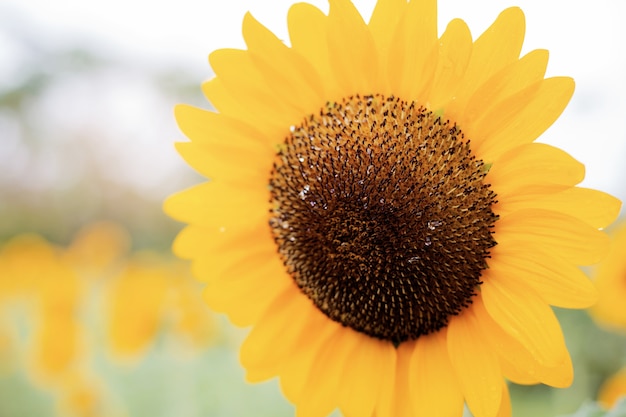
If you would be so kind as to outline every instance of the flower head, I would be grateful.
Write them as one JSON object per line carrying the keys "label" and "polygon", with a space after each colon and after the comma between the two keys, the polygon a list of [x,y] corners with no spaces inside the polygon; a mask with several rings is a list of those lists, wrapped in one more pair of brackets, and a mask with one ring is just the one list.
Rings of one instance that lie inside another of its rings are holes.
{"label": "flower head", "polygon": [[162,254],[146,251],[133,254],[119,275],[113,278],[106,292],[103,315],[106,319],[106,327],[110,350],[115,359],[125,362],[134,362],[144,357],[146,351],[156,343],[157,337],[164,330],[191,347],[203,347],[212,342],[215,335],[216,327],[211,315],[203,304],[194,282],[190,277],[187,266],[171,259],[163,259]]}
{"label": "flower head", "polygon": [[621,222],[616,229],[612,231],[611,235],[613,243],[607,257],[597,267],[594,272],[595,283],[599,293],[599,300],[590,310],[591,315],[599,324],[616,329],[626,330],[626,307],[623,302],[626,296],[626,262],[624,261],[626,254],[626,223]]}
{"label": "flower head", "polygon": [[548,53],[537,49],[520,58],[525,20],[519,8],[506,9],[475,42],[463,20],[454,19],[438,37],[436,0],[379,0],[368,24],[348,0],[331,0],[328,16],[309,4],[294,4],[288,15],[290,46],[284,44],[250,15],[244,17],[243,32],[248,50],[218,50],[209,57],[216,76],[202,87],[216,112],[182,105],[176,108],[176,121],[191,141],[176,145],[183,158],[211,180],[169,198],[164,207],[171,216],[189,224],[173,243],[176,254],[192,260],[195,276],[206,282],[205,299],[213,309],[226,313],[235,324],[253,327],[241,350],[241,360],[252,382],[279,376],[283,392],[296,406],[298,416],[324,416],[337,407],[347,416],[460,416],[465,402],[476,417],[510,414],[506,380],[566,387],[572,379],[572,366],[559,325],[549,305],[573,308],[588,307],[596,298],[595,290],[577,266],[596,263],[608,249],[608,238],[598,230],[615,219],[621,203],[605,193],[575,186],[584,178],[584,167],[563,151],[533,141],[559,117],[573,93],[574,83],[569,77],[544,78]]}
{"label": "flower head", "polygon": [[604,408],[610,409],[614,407],[618,402],[626,397],[626,368],[623,368],[606,380],[600,388],[598,395],[598,401]]}

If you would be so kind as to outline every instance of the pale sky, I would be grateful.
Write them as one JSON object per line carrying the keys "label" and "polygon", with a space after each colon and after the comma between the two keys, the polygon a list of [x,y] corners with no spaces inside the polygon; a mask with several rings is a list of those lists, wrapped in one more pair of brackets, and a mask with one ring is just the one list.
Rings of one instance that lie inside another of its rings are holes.
{"label": "pale sky", "polygon": [[[615,0],[578,1],[566,0],[439,0],[439,28],[442,32],[447,22],[458,16],[468,23],[474,37],[478,36],[504,8],[517,5],[525,11],[527,23],[527,33],[524,51],[542,47],[550,51],[549,75],[570,75],[576,80],[577,89],[570,105],[561,118],[541,139],[564,149],[587,166],[587,178],[584,184],[626,197],[626,169],[623,162],[626,158],[626,134],[621,128],[626,118],[626,25],[621,24],[626,15],[626,2]],[[241,23],[244,13],[248,10],[282,39],[287,39],[286,16],[291,0],[173,1],[119,0],[95,1],[73,0],[0,0],[0,25],[11,24],[15,16],[33,26],[51,43],[76,42],[95,45],[119,56],[137,56],[159,65],[176,65],[198,75],[198,84],[211,73],[206,56],[213,50],[225,47],[244,47],[241,35]],[[354,0],[361,13],[369,18],[375,0]],[[0,38],[0,75],[10,66],[10,51],[3,50]],[[308,1],[327,11],[327,2],[323,0]]]}

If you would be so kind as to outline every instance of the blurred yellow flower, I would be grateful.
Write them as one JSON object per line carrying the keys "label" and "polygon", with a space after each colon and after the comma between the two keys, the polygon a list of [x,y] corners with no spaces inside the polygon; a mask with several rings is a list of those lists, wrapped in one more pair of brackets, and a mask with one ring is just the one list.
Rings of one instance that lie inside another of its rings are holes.
{"label": "blurred yellow flower", "polygon": [[600,388],[598,395],[598,402],[605,408],[609,409],[615,406],[620,399],[626,397],[626,369],[622,369],[606,381],[604,383]]}
{"label": "blurred yellow flower", "polygon": [[613,243],[607,257],[599,264],[595,270],[595,283],[599,293],[599,300],[590,310],[592,317],[601,325],[611,327],[617,329],[626,330],[626,290],[626,222],[622,221],[611,234]]}
{"label": "blurred yellow flower", "polygon": [[160,265],[156,254],[149,255],[137,255],[129,261],[124,271],[112,282],[107,295],[107,324],[108,340],[114,353],[120,356],[136,356],[144,353],[147,347],[154,341],[159,330],[164,311],[170,277],[167,271]]}
{"label": "blurred yellow flower", "polygon": [[110,407],[107,407],[104,403],[102,382],[97,379],[92,377],[86,372],[69,372],[60,382],[57,388],[58,394],[58,398],[56,406],[58,415],[66,417],[109,417]]}
{"label": "blurred yellow flower", "polygon": [[331,0],[328,16],[309,4],[296,3],[288,13],[289,47],[247,13],[242,28],[247,50],[222,49],[209,55],[216,76],[202,87],[217,113],[183,105],[176,107],[176,121],[191,142],[176,144],[185,161],[212,180],[168,198],[164,208],[173,218],[189,224],[173,243],[176,255],[193,261],[193,273],[207,284],[205,299],[214,310],[225,312],[236,325],[253,327],[240,352],[250,382],[279,377],[284,394],[296,407],[298,416],[325,416],[337,407],[347,416],[460,416],[465,402],[475,417],[510,415],[506,379],[525,384],[543,383],[560,388],[569,385],[574,374],[558,321],[550,307],[584,308],[596,301],[596,290],[577,266],[597,263],[608,251],[608,239],[600,230],[616,218],[621,203],[605,193],[575,186],[584,178],[584,166],[559,149],[535,141],[560,115],[572,95],[575,83],[568,77],[544,78],[549,53],[537,49],[520,58],[525,29],[524,15],[518,7],[505,10],[475,42],[463,20],[453,19],[438,39],[436,0],[379,0],[368,24],[349,0]]}
{"label": "blurred yellow flower", "polygon": [[14,340],[16,339],[13,329],[9,325],[8,321],[2,311],[0,309],[0,377],[12,371],[15,362],[16,348]]}
{"label": "blurred yellow flower", "polygon": [[16,237],[5,243],[0,252],[0,266],[2,270],[0,277],[0,300],[3,304],[30,297],[32,293],[37,293],[41,282],[48,274],[48,268],[58,264],[58,253],[56,249],[40,236],[33,234],[25,234]]}
{"label": "blurred yellow flower", "polygon": [[61,250],[37,235],[23,235],[13,239],[5,245],[0,256],[0,267],[2,271],[3,291],[4,297],[11,296],[13,304],[21,304],[32,329],[26,350],[30,356],[29,365],[30,374],[38,383],[45,384],[53,383],[76,360],[79,349],[79,325],[76,320],[77,310],[81,295],[79,278],[61,256]]}
{"label": "blurred yellow flower", "polygon": [[116,223],[108,221],[100,221],[86,226],[77,232],[64,254],[66,258],[81,275],[86,278],[89,276],[101,277],[111,270],[112,266],[126,257],[130,249],[130,237],[127,231]]}
{"label": "blurred yellow flower", "polygon": [[211,343],[216,336],[216,324],[213,316],[207,313],[207,307],[201,296],[201,289],[196,282],[192,279],[187,266],[176,262],[172,267],[172,272],[175,276],[173,284],[171,302],[169,309],[169,320],[172,332],[176,334],[178,338],[186,340],[189,346],[197,348],[204,347]]}
{"label": "blurred yellow flower", "polygon": [[31,352],[32,357],[29,362],[32,377],[34,377],[37,383],[44,385],[53,385],[69,369],[74,365],[80,353],[81,329],[80,325],[72,316],[61,316],[49,317],[44,316],[37,327],[32,341]]}
{"label": "blurred yellow flower", "polygon": [[[110,404],[104,380],[88,371],[90,363],[109,345],[116,357],[139,359],[152,347],[161,335],[168,335],[182,346],[198,351],[214,341],[216,327],[212,315],[202,300],[199,284],[191,278],[188,265],[166,254],[155,252],[130,253],[130,238],[126,231],[115,223],[99,222],[80,230],[67,248],[57,247],[34,233],[14,237],[0,248],[0,375],[20,368],[25,370],[33,385],[52,393],[56,402],[58,415],[87,417],[112,415],[119,412]],[[110,337],[103,343],[103,336]]]}
{"label": "blurred yellow flower", "polygon": [[163,255],[156,253],[144,252],[135,254],[128,262],[123,272],[111,282],[106,294],[105,311],[108,341],[113,354],[119,359],[139,359],[154,342],[160,330],[166,328],[188,339],[191,344],[197,347],[206,346],[214,334],[214,322],[202,302],[199,290],[192,280],[186,267],[177,262],[162,259]]}

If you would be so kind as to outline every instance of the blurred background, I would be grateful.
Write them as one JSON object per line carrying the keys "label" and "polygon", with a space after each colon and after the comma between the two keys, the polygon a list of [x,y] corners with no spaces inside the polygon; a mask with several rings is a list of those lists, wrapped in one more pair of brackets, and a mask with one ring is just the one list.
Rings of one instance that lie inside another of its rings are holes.
{"label": "blurred background", "polygon": [[[201,180],[174,152],[173,142],[185,139],[176,127],[172,109],[177,102],[207,107],[199,84],[212,76],[206,57],[213,50],[226,47],[244,48],[240,32],[242,17],[248,10],[282,39],[287,39],[286,16],[291,1],[213,0],[160,3],[141,0],[78,1],[0,0],[0,417],[57,416],[277,416],[293,416],[293,409],[282,397],[275,381],[257,385],[247,385],[237,359],[237,348],[244,333],[204,308],[199,294],[201,289],[186,272],[186,264],[172,258],[168,249],[180,226],[161,212],[163,198]],[[528,20],[524,53],[540,47],[551,51],[548,75],[570,75],[578,86],[568,109],[540,140],[562,148],[588,167],[584,184],[626,199],[626,133],[623,129],[626,113],[626,3],[609,0],[598,0],[592,3],[560,0],[477,1],[439,0],[440,32],[453,17],[464,18],[477,38],[505,6],[521,6]],[[596,325],[585,311],[558,311],[574,361],[576,377],[572,388],[560,390],[543,387],[512,387],[514,417],[552,416],[574,412],[584,401],[595,399],[603,382],[626,364],[626,332]],[[374,7],[374,0],[353,1],[366,18]],[[324,11],[328,8],[325,0],[310,0]]]}

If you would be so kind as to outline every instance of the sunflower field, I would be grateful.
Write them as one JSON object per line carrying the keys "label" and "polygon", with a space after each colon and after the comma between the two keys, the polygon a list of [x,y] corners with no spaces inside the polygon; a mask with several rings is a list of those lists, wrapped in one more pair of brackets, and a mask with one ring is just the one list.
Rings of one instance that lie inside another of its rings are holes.
{"label": "sunflower field", "polygon": [[619,129],[625,114],[626,29],[620,24],[626,5],[605,0],[588,7],[580,4],[523,0],[511,5],[491,0],[340,0],[147,3],[140,0],[95,3],[96,9],[68,0],[55,3],[10,0],[0,6],[0,382],[0,417],[626,417],[626,219],[622,203],[626,195],[626,134]]}

